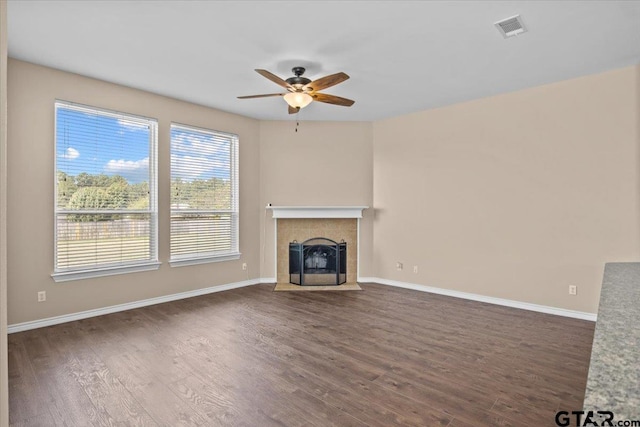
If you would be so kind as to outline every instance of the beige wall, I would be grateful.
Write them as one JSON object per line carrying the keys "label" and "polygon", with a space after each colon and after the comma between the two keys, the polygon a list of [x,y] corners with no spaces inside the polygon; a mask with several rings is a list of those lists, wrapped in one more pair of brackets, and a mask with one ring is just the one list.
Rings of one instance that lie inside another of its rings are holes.
{"label": "beige wall", "polygon": [[[9,59],[9,107],[8,180],[11,184],[8,190],[8,242],[9,324],[82,311],[259,277],[259,224],[262,211],[259,207],[259,121],[84,77]],[[60,283],[55,283],[50,276],[53,270],[54,182],[54,99],[63,100],[156,118],[159,123],[159,258],[162,263],[160,270]],[[169,128],[171,121],[239,134],[240,141],[240,249],[242,256],[241,260],[174,268],[168,265],[169,235]],[[47,302],[36,303],[36,292],[47,291]],[[247,262],[250,270],[242,272],[241,263]]]}
{"label": "beige wall", "polygon": [[3,0],[0,3],[0,427],[8,427],[8,370],[7,339],[7,282],[6,227],[7,223],[6,212],[7,180],[7,160],[6,156],[7,126],[7,28],[7,2]]}
{"label": "beige wall", "polygon": [[[262,217],[261,222],[262,231],[261,242],[262,257],[261,264],[262,278],[276,278],[274,220],[264,207],[269,203],[275,206],[372,206],[372,175],[371,122],[305,122],[302,110],[299,130],[295,133],[295,121],[260,122],[260,176]],[[368,275],[372,269],[371,264],[372,218],[370,210],[366,210],[360,224],[360,275]]]}
{"label": "beige wall", "polygon": [[[360,225],[360,276],[383,278],[589,312],[596,312],[603,265],[609,261],[636,261],[640,252],[639,201],[640,67],[633,67],[373,123],[363,122],[307,122],[303,119],[296,134],[294,121],[263,122],[15,60],[10,60],[8,178],[9,324],[13,324],[253,278],[275,278],[274,222],[264,205],[370,205]],[[159,122],[160,270],[55,284],[50,276],[53,268],[53,103],[55,98],[158,118]],[[181,268],[168,267],[168,128],[171,120],[240,134],[241,168],[241,260]],[[47,303],[36,303],[36,291],[47,290]],[[567,285],[579,285],[578,297],[568,297]],[[396,272],[395,262],[404,262],[405,270]],[[242,261],[249,264],[248,274],[240,269]],[[412,273],[412,265],[419,266],[419,274]]]}
{"label": "beige wall", "polygon": [[[636,77],[635,88],[634,86],[635,91],[631,90],[636,93],[636,142],[640,148],[640,63],[635,68],[635,73]],[[638,176],[640,180],[640,171],[638,171]]]}
{"label": "beige wall", "polygon": [[[373,126],[374,199],[375,205],[373,264],[378,277],[587,312],[596,312],[604,263],[611,261],[637,261],[640,255],[639,102],[639,66],[609,72],[377,122]],[[578,296],[568,296],[568,285],[578,285]],[[403,272],[395,269],[397,260],[405,264]],[[419,274],[413,274],[412,265],[419,266]]]}

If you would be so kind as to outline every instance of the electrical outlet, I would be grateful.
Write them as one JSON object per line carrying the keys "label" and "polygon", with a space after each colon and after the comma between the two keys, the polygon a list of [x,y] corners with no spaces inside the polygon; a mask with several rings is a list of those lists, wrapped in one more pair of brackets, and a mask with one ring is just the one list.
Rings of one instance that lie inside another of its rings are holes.
{"label": "electrical outlet", "polygon": [[45,302],[46,300],[46,291],[39,291],[37,294],[37,301],[40,302]]}
{"label": "electrical outlet", "polygon": [[399,262],[397,262],[396,265],[396,269],[399,271],[403,270],[403,263]]}
{"label": "electrical outlet", "polygon": [[243,263],[242,266],[242,270],[247,270],[248,266],[247,268],[247,263]]}
{"label": "electrical outlet", "polygon": [[413,273],[416,274],[418,273],[418,267],[419,266],[415,265],[413,267]]}
{"label": "electrical outlet", "polygon": [[569,294],[572,295],[577,295],[577,286],[575,285],[569,285]]}

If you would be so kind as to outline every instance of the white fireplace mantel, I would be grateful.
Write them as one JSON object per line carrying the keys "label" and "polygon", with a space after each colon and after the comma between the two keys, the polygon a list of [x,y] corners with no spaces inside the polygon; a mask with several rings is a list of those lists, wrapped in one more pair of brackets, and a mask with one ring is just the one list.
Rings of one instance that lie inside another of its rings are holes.
{"label": "white fireplace mantel", "polygon": [[324,219],[331,218],[362,218],[362,211],[368,208],[368,206],[270,206],[270,205],[265,208],[272,210],[272,217],[276,219],[283,218],[292,218],[296,219],[311,218],[320,218]]}

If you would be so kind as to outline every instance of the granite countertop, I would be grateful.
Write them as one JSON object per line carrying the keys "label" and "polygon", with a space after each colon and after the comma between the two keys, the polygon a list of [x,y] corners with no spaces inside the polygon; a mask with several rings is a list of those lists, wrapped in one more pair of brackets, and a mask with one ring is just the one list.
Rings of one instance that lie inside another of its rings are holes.
{"label": "granite countertop", "polygon": [[607,263],[605,268],[591,357],[584,406],[584,411],[612,411],[616,420],[640,420],[640,263]]}

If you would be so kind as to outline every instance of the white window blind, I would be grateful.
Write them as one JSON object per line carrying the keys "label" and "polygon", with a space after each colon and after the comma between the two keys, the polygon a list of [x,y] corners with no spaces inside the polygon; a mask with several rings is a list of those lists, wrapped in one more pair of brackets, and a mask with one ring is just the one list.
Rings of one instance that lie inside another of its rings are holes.
{"label": "white window blind", "polygon": [[231,134],[181,125],[171,124],[171,257],[172,265],[178,265],[229,259],[239,258],[238,231],[239,216],[238,207],[238,136]]}
{"label": "white window blind", "polygon": [[155,120],[63,102],[55,102],[56,131],[55,138],[56,149],[55,266],[54,279],[64,280],[134,270],[138,267],[157,265],[157,223],[156,178],[157,124]]}

